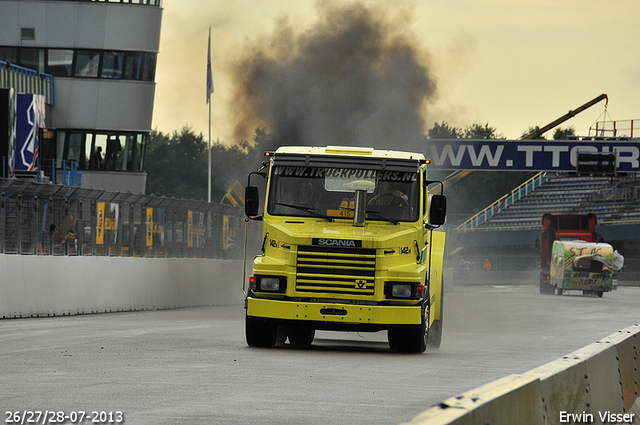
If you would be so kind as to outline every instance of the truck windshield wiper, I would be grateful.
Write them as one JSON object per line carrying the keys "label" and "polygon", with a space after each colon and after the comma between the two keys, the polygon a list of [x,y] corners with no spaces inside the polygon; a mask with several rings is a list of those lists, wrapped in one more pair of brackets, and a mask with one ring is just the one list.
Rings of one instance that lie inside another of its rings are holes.
{"label": "truck windshield wiper", "polygon": [[[385,221],[391,222],[392,224],[396,225],[398,224],[398,220],[391,219],[385,216],[379,212],[378,211],[368,210],[369,209],[365,210],[365,214],[370,214],[375,216],[376,217]],[[354,211],[354,208],[346,208],[347,210]]]}
{"label": "truck windshield wiper", "polygon": [[276,205],[278,205],[292,208],[300,210],[308,213],[316,217],[322,218],[327,220],[330,222],[334,221],[333,220],[332,218],[319,213],[313,208],[296,205],[290,204],[281,203],[277,202]]}
{"label": "truck windshield wiper", "polygon": [[371,214],[380,219],[391,222],[392,224],[396,225],[398,224],[398,220],[391,219],[385,216],[379,212],[370,210],[365,210],[366,214]]}

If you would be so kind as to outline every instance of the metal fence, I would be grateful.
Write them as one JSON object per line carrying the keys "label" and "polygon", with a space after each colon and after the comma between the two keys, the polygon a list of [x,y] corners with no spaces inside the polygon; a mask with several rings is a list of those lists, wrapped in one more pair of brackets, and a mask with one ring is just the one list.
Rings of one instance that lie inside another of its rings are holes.
{"label": "metal fence", "polygon": [[16,179],[0,179],[0,254],[52,255],[87,255],[155,257],[222,258],[237,258],[241,256],[242,234],[242,212],[240,208],[199,201],[106,191],[54,184],[42,184]]}

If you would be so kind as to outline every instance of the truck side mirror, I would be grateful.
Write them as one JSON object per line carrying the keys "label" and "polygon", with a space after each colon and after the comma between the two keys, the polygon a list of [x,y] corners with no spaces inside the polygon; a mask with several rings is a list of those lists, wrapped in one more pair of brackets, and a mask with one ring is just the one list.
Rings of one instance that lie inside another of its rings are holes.
{"label": "truck side mirror", "polygon": [[245,189],[245,214],[249,217],[253,217],[258,215],[259,203],[259,192],[257,186],[247,186]]}
{"label": "truck side mirror", "polygon": [[432,195],[430,200],[429,219],[429,223],[433,226],[440,226],[445,223],[446,215],[446,197],[443,195]]}

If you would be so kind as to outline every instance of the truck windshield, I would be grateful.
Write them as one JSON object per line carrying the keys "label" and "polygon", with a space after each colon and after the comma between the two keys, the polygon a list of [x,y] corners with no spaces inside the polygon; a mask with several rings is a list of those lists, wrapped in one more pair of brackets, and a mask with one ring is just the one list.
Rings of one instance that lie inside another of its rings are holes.
{"label": "truck windshield", "polygon": [[399,222],[404,221],[416,221],[419,216],[419,181],[417,173],[346,169],[342,168],[324,168],[275,166],[271,176],[267,211],[270,215],[304,217],[326,217],[334,219],[353,218],[355,189],[362,189],[367,191],[366,201],[367,220]]}

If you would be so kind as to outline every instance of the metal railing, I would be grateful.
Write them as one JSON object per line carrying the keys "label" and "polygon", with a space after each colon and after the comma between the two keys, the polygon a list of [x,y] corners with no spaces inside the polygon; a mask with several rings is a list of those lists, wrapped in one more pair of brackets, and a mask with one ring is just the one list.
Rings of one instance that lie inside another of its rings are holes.
{"label": "metal railing", "polygon": [[505,195],[490,205],[486,208],[467,220],[456,228],[456,231],[468,231],[477,230],[492,218],[496,214],[510,206],[517,201],[521,199],[529,193],[536,189],[546,181],[545,172],[540,172],[530,179],[506,195]]}
{"label": "metal railing", "polygon": [[589,137],[627,137],[632,138],[640,136],[640,119],[634,120],[623,120],[601,121],[597,122],[589,128]]}
{"label": "metal railing", "polygon": [[23,93],[43,95],[47,104],[55,105],[55,97],[54,80],[53,76],[15,65],[0,61],[0,88],[14,88],[18,93]]}
{"label": "metal railing", "polygon": [[198,201],[82,188],[75,186],[36,183],[19,179],[0,179],[0,254],[51,255],[89,255],[147,257],[235,258],[241,257],[242,225],[242,212],[240,208]]}

